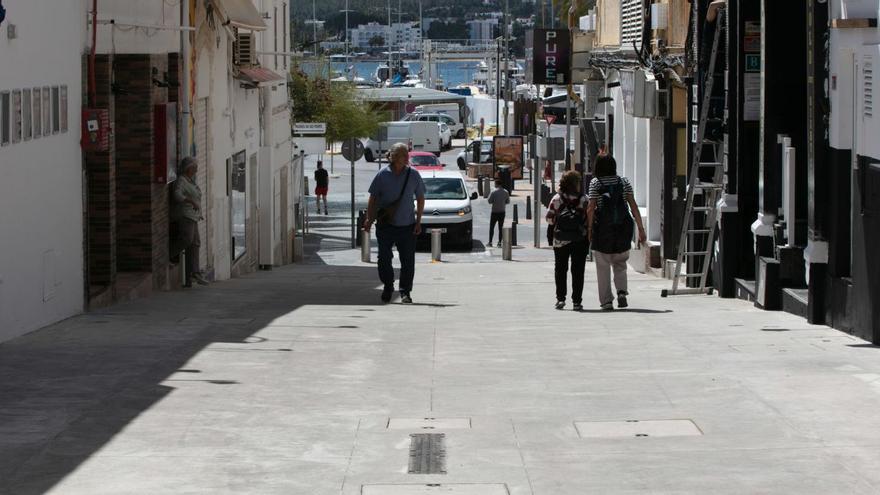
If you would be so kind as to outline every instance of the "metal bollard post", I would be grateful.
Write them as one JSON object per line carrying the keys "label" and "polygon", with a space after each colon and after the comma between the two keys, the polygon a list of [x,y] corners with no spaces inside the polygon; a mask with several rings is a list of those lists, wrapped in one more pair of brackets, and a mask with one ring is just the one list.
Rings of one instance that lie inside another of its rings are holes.
{"label": "metal bollard post", "polygon": [[304,196],[310,196],[309,179],[307,176],[303,178],[304,180]]}
{"label": "metal bollard post", "polygon": [[518,206],[519,205],[515,204],[513,206],[513,218],[512,222],[515,224],[518,223],[519,218],[518,215]]}
{"label": "metal bollard post", "polygon": [[511,236],[511,240],[512,246],[516,246],[518,245],[517,238],[517,231],[518,223],[517,221],[513,221],[511,227],[512,234]]}
{"label": "metal bollard post", "polygon": [[502,233],[502,260],[512,260],[512,231],[511,227],[504,227]]}
{"label": "metal bollard post", "polygon": [[478,174],[477,179],[477,191],[479,196],[481,197],[485,197],[483,189],[483,185],[482,176]]}
{"label": "metal bollard post", "polygon": [[364,229],[360,229],[361,235],[360,243],[361,251],[361,261],[365,263],[371,263],[371,237],[370,232]]}
{"label": "metal bollard post", "polygon": [[431,229],[431,256],[432,262],[441,262],[441,257],[442,235],[446,229]]}
{"label": "metal bollard post", "polygon": [[532,218],[531,197],[532,196],[527,196],[526,203],[526,220],[531,220]]}

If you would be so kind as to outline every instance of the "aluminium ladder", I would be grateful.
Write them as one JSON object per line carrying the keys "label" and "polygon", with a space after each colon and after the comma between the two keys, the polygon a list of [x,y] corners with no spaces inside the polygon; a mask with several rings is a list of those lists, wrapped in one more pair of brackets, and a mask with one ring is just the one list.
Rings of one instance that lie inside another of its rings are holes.
{"label": "aluminium ladder", "polygon": [[[685,217],[682,225],[672,289],[662,291],[660,296],[692,294],[712,294],[713,288],[706,285],[712,260],[714,239],[718,220],[718,200],[723,190],[724,168],[721,145],[718,141],[707,140],[705,136],[707,125],[710,121],[709,112],[713,95],[714,81],[718,76],[715,72],[721,34],[724,9],[718,11],[708,69],[705,76],[700,117],[693,151],[687,196]],[[709,182],[701,182],[699,173],[706,168],[713,169],[713,179]],[[711,146],[714,152],[712,161],[703,161],[703,149],[705,145]],[[704,196],[703,205],[695,205],[696,195]],[[686,283],[697,279],[700,285],[693,287]],[[703,215],[704,221],[700,226],[697,221],[699,215]],[[683,278],[687,287],[679,288]],[[685,273],[681,274],[684,266]],[[695,268],[694,272],[687,271]]]}

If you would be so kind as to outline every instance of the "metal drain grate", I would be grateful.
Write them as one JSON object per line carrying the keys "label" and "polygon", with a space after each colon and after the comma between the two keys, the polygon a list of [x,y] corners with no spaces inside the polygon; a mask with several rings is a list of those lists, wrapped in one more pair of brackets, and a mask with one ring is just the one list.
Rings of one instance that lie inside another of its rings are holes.
{"label": "metal drain grate", "polygon": [[446,474],[446,459],[445,438],[445,434],[410,434],[411,441],[408,474]]}
{"label": "metal drain grate", "polygon": [[574,422],[580,438],[611,438],[634,437],[666,437],[689,436],[699,436],[704,434],[693,421],[688,419],[674,419],[670,420],[635,420],[613,421],[583,422]]}
{"label": "metal drain grate", "polygon": [[510,492],[505,484],[479,483],[464,483],[442,484],[394,484],[372,485],[363,485],[361,495],[484,495],[510,495]]}
{"label": "metal drain grate", "polygon": [[426,417],[424,418],[389,418],[386,428],[389,429],[420,430],[418,429],[429,430],[466,429],[471,428],[471,418],[442,418]]}

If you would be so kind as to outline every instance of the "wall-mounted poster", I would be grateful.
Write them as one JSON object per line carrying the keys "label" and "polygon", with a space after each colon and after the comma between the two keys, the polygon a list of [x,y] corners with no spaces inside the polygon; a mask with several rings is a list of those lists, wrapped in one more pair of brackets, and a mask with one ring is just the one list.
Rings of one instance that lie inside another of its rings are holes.
{"label": "wall-mounted poster", "polygon": [[494,136],[494,172],[496,178],[500,178],[500,170],[504,168],[510,169],[511,173],[511,178],[515,180],[523,178],[524,152],[524,140],[523,136]]}

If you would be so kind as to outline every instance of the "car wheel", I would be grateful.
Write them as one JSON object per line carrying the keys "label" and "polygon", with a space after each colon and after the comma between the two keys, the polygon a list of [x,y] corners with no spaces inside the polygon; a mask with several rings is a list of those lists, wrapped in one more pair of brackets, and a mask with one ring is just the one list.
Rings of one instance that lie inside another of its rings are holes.
{"label": "car wheel", "polygon": [[458,158],[457,163],[460,170],[466,170],[466,165],[464,160],[460,158]]}
{"label": "car wheel", "polygon": [[456,137],[458,139],[465,139],[466,135],[466,131],[463,129],[461,129],[457,132]]}
{"label": "car wheel", "polygon": [[375,158],[373,153],[371,149],[367,148],[369,149],[365,149],[364,156],[367,162],[374,162]]}

